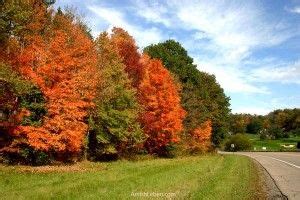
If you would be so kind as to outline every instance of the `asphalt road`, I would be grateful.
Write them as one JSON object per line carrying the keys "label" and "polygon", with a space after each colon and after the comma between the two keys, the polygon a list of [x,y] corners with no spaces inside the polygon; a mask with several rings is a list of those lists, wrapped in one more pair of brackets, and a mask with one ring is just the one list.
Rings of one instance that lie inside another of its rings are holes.
{"label": "asphalt road", "polygon": [[284,195],[285,195],[291,200],[300,200],[300,152],[236,152],[233,154],[239,154],[248,156],[258,161],[269,173],[275,181],[277,185]]}

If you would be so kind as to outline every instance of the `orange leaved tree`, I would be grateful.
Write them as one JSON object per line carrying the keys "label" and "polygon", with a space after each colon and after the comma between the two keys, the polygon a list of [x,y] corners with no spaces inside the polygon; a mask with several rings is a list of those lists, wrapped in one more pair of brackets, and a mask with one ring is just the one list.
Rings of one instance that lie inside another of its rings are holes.
{"label": "orange leaved tree", "polygon": [[142,79],[139,85],[139,100],[144,108],[144,112],[141,114],[140,119],[143,129],[148,138],[145,144],[146,149],[151,153],[155,153],[164,156],[169,154],[168,148],[174,143],[179,142],[179,134],[183,127],[182,122],[186,113],[180,105],[180,98],[178,93],[178,89],[175,84],[173,79],[167,69],[164,68],[161,61],[156,59],[151,59],[145,54],[142,59],[143,73]]}
{"label": "orange leaved tree", "polygon": [[56,13],[49,22],[45,18],[50,16],[45,14],[45,10],[36,7],[36,16],[32,22],[28,26],[31,34],[26,37],[26,45],[18,57],[17,62],[18,68],[21,74],[35,83],[41,90],[46,100],[47,114],[44,118],[43,123],[41,127],[25,126],[19,126],[15,133],[15,137],[22,138],[11,144],[14,146],[24,142],[32,148],[39,150],[56,152],[58,156],[65,155],[71,157],[81,152],[83,145],[84,138],[88,129],[85,119],[87,116],[88,110],[92,105],[92,99],[94,98],[96,81],[91,77],[96,76],[96,56],[91,39],[85,34],[80,25],[77,24],[71,16],[60,13]]}
{"label": "orange leaved tree", "polygon": [[212,125],[211,120],[207,120],[198,127],[191,132],[191,136],[189,144],[189,151],[193,151],[190,153],[203,152],[208,151],[210,147],[211,149],[211,141],[212,129]]}

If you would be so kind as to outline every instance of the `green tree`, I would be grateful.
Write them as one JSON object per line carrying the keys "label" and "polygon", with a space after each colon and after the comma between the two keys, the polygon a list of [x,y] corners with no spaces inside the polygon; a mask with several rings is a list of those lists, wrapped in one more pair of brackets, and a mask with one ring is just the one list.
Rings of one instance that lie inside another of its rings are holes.
{"label": "green tree", "polygon": [[24,108],[30,111],[30,115],[24,118],[22,122],[23,125],[33,125],[37,126],[41,124],[42,118],[46,113],[45,100],[41,92],[35,85],[28,81],[21,78],[17,73],[13,71],[11,67],[0,63],[0,79],[1,83],[0,94],[0,110],[7,115],[9,115],[18,110]]}
{"label": "green tree", "polygon": [[282,109],[284,110],[279,109],[269,113],[266,117],[265,115],[266,120],[268,120],[271,126],[270,127],[269,134],[274,137],[276,138],[285,137],[289,137],[289,134],[293,134],[295,135],[300,134],[300,111],[299,107],[294,109]]}
{"label": "green tree", "polygon": [[225,95],[223,90],[216,81],[215,76],[199,71],[196,65],[193,64],[193,59],[189,57],[186,50],[177,42],[173,40],[167,40],[165,42],[149,46],[144,49],[144,52],[153,58],[158,58],[162,60],[165,67],[171,71],[179,80],[182,86],[181,97],[181,101],[184,108],[187,112],[187,115],[184,122],[186,133],[189,133],[195,129],[208,119],[211,119],[213,128],[212,140],[214,144],[219,145],[221,140],[224,138],[228,131],[228,116],[230,111],[229,106],[229,98]]}
{"label": "green tree", "polygon": [[89,120],[90,127],[89,136],[89,143],[88,145],[90,158],[95,160],[102,159],[113,159],[122,156],[134,153],[138,145],[144,142],[144,137],[138,121],[138,115],[141,109],[136,98],[136,91],[132,87],[132,85],[125,70],[125,67],[122,63],[115,50],[113,45],[108,37],[107,33],[103,33],[96,39],[95,44],[98,55],[98,65],[100,73],[100,77],[98,85],[98,93],[95,101],[96,107]]}
{"label": "green tree", "polygon": [[[23,79],[20,75],[14,72],[12,68],[0,62],[0,149],[3,147],[9,145],[6,143],[10,141],[11,134],[18,125],[23,124],[21,125],[40,126],[44,115],[46,114],[45,101],[41,92],[35,85],[28,81]],[[20,113],[20,112],[25,109],[29,111],[29,115],[22,118],[21,121],[15,119]]]}
{"label": "green tree", "polygon": [[20,37],[25,30],[25,25],[27,24],[30,17],[32,13],[32,8],[30,8],[29,4],[24,1],[6,0],[5,1],[1,0],[0,3],[0,45],[4,45],[11,36],[16,36]]}
{"label": "green tree", "polygon": [[263,128],[263,117],[261,116],[253,115],[255,116],[251,116],[251,118],[249,124],[248,124],[246,129],[248,130],[245,132],[253,134],[258,134]]}

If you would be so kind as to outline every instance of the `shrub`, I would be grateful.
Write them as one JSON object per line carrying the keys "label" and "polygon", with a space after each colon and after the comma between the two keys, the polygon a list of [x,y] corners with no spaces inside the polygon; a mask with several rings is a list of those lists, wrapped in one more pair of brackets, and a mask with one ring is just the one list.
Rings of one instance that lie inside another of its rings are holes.
{"label": "shrub", "polygon": [[1,160],[0,158],[0,163],[13,164],[23,164],[27,165],[38,166],[50,164],[53,160],[52,156],[47,152],[39,151],[41,150],[36,150],[31,147],[22,147],[21,150],[17,151],[4,152],[6,153],[4,154],[3,155]]}
{"label": "shrub", "polygon": [[[245,135],[241,134],[237,134],[232,136],[231,136],[227,142],[225,144],[225,150],[228,151],[237,151],[250,150],[252,148],[252,144],[248,137]],[[231,146],[231,144],[234,144],[234,147]]]}
{"label": "shrub", "polygon": [[21,156],[24,158],[25,164],[33,165],[36,166],[48,164],[52,161],[51,160],[48,154],[42,151],[36,150],[32,148],[26,148],[22,150],[21,151]]}
{"label": "shrub", "polygon": [[262,130],[259,135],[261,140],[264,140],[268,138],[268,135],[266,130]]}
{"label": "shrub", "polygon": [[267,128],[268,135],[270,135],[272,139],[277,139],[284,138],[284,134],[282,129],[276,126],[271,126],[268,130]]}
{"label": "shrub", "polygon": [[296,128],[298,129],[291,130],[289,133],[289,134],[294,136],[295,137],[300,136],[300,128]]}

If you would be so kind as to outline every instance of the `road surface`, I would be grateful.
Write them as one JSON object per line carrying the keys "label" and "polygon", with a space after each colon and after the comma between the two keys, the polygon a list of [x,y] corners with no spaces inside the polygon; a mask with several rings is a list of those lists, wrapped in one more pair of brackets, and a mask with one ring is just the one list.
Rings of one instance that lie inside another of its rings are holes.
{"label": "road surface", "polygon": [[275,181],[277,185],[283,194],[287,196],[291,200],[300,200],[300,152],[235,152],[234,154],[246,155],[258,161],[269,173]]}

